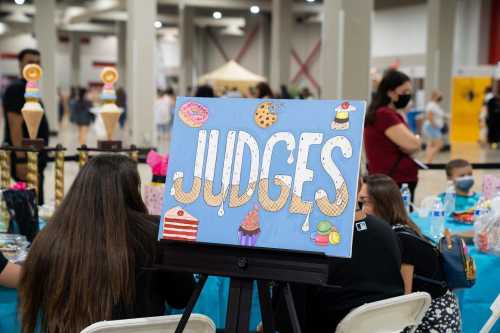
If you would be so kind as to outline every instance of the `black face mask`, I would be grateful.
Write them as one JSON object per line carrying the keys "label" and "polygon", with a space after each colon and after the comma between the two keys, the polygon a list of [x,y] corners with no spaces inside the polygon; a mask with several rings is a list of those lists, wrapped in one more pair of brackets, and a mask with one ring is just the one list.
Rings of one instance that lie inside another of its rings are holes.
{"label": "black face mask", "polygon": [[439,104],[442,100],[442,97],[440,97],[436,100]]}
{"label": "black face mask", "polygon": [[411,99],[411,94],[401,94],[403,95],[398,95],[398,99],[395,103],[394,101],[394,106],[398,109],[403,109],[407,106]]}

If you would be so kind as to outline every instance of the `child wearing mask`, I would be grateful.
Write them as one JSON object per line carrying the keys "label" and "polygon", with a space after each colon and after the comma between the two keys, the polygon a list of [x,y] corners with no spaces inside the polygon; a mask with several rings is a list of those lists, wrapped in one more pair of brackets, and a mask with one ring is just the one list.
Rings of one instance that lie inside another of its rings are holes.
{"label": "child wearing mask", "polygon": [[[473,169],[470,163],[463,159],[455,159],[448,162],[446,166],[446,173],[448,181],[452,181],[455,187],[456,194],[455,203],[455,212],[464,212],[474,208],[480,199],[480,194],[471,190],[474,184]],[[441,193],[438,197],[442,200],[444,199],[445,193]]]}

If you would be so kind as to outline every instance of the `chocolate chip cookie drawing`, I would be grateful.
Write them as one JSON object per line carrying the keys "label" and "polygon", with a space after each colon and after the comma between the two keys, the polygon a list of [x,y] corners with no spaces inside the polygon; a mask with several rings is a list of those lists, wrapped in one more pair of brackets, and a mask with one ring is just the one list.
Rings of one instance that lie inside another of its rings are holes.
{"label": "chocolate chip cookie drawing", "polygon": [[278,119],[277,106],[271,102],[261,102],[257,107],[254,117],[254,119],[257,125],[262,128],[267,128],[274,124]]}

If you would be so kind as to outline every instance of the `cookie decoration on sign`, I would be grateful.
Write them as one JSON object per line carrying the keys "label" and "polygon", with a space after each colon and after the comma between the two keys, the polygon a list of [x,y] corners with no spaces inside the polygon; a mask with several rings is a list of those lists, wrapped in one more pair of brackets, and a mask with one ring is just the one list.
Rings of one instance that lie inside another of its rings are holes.
{"label": "cookie decoration on sign", "polygon": [[198,227],[199,223],[198,219],[193,216],[179,206],[177,206],[168,210],[165,214],[163,221],[163,239],[172,240],[193,241],[197,240]]}
{"label": "cookie decoration on sign", "polygon": [[40,103],[40,92],[38,82],[41,78],[43,72],[40,66],[36,64],[29,64],[24,67],[22,73],[24,78],[27,82],[24,96],[25,98],[25,103],[21,110],[22,115],[27,127],[30,139],[34,139],[37,137],[38,131],[43,115],[43,109]]}
{"label": "cookie decoration on sign", "polygon": [[260,208],[256,205],[253,209],[248,212],[245,218],[241,224],[238,230],[238,234],[240,245],[245,246],[255,246],[258,238],[261,232],[259,221],[259,217],[258,213]]}
{"label": "cookie decoration on sign", "polygon": [[336,109],[335,107],[335,117],[332,123],[331,124],[331,129],[340,130],[345,130],[349,129],[349,112],[353,112],[356,110],[349,102],[345,101],[344,102],[340,104]]}
{"label": "cookie decoration on sign", "polygon": [[276,123],[278,118],[277,111],[278,107],[274,103],[270,102],[263,102],[257,105],[257,109],[255,113],[254,119],[257,125],[262,128],[267,128]]}
{"label": "cookie decoration on sign", "polygon": [[179,115],[181,119],[186,125],[190,127],[197,128],[201,127],[208,119],[209,112],[207,107],[197,102],[190,101],[185,103],[180,107],[179,111]]}

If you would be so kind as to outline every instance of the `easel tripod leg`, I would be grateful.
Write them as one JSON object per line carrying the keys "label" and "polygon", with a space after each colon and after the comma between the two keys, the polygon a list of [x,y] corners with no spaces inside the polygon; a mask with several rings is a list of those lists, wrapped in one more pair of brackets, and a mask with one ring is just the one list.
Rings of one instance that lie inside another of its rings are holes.
{"label": "easel tripod leg", "polygon": [[270,286],[269,282],[265,281],[257,281],[259,295],[259,299],[262,319],[263,331],[265,333],[274,333],[273,311],[272,308],[270,294]]}
{"label": "easel tripod leg", "polygon": [[301,330],[297,314],[295,307],[293,298],[290,285],[291,284],[287,283],[283,286],[283,291],[287,306],[292,327],[293,332],[296,333],[301,333]]}
{"label": "easel tripod leg", "polygon": [[187,323],[195,305],[207,280],[207,275],[202,274],[199,276],[199,280],[193,293],[183,313],[180,321],[175,331],[175,333],[182,333],[187,324]]}
{"label": "easel tripod leg", "polygon": [[253,280],[241,278],[231,278],[227,313],[225,333],[249,333],[249,324],[253,285]]}

